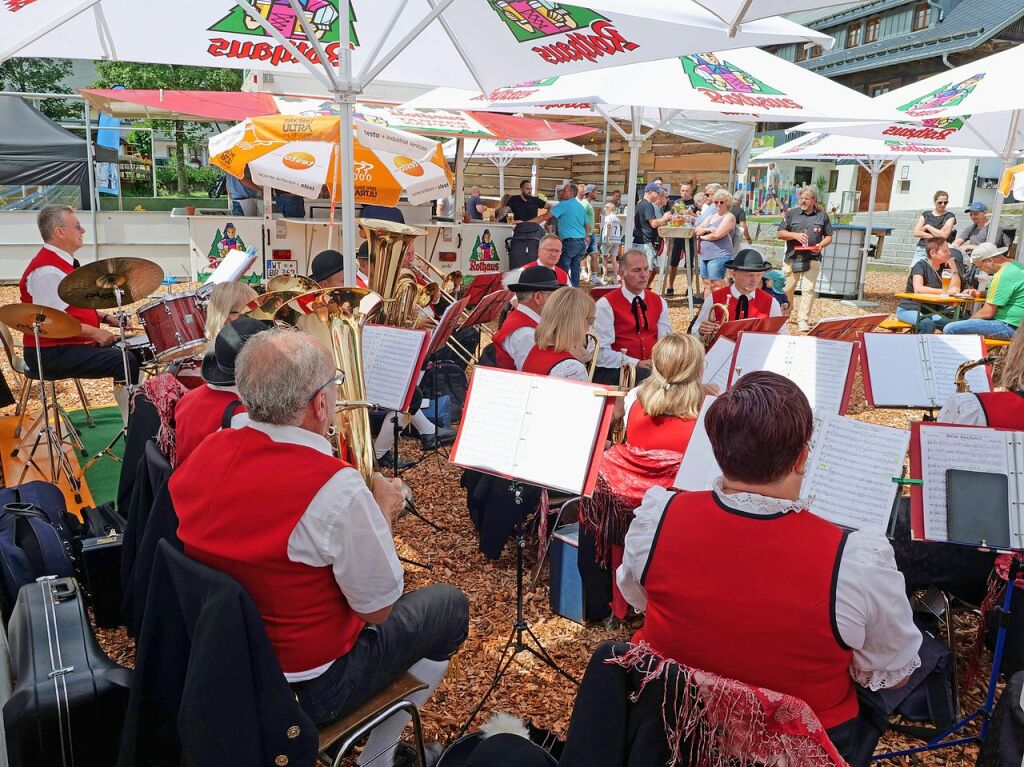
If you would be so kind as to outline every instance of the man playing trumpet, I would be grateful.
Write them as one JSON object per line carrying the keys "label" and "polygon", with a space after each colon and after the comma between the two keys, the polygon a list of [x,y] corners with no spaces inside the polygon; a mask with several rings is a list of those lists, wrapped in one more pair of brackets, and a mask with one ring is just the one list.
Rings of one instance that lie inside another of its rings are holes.
{"label": "man playing trumpet", "polygon": [[690,329],[691,334],[707,338],[714,336],[725,322],[741,319],[774,317],[782,314],[781,307],[772,295],[760,288],[763,273],[771,269],[771,265],[765,261],[759,251],[748,248],[741,251],[724,266],[733,272],[733,284],[716,289],[710,293],[710,300],[705,300],[697,317]]}

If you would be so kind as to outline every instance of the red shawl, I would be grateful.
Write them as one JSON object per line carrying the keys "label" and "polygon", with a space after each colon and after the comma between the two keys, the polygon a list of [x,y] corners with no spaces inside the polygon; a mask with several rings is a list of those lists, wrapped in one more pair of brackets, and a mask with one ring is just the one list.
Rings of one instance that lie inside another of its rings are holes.
{"label": "red shawl", "polygon": [[599,565],[606,567],[610,565],[611,546],[622,546],[634,511],[640,504],[647,490],[654,486],[667,488],[672,485],[682,460],[682,453],[668,450],[643,450],[627,444],[617,444],[605,451],[602,457],[596,486],[592,497],[582,497],[580,503],[580,526],[594,534],[596,541],[596,558]]}
{"label": "red shawl", "polygon": [[135,389],[131,404],[134,409],[134,399],[143,393],[154,406],[159,416],[160,424],[156,439],[157,446],[167,459],[172,467],[176,466],[175,453],[174,411],[177,402],[188,390],[173,376],[165,372],[147,380]]}

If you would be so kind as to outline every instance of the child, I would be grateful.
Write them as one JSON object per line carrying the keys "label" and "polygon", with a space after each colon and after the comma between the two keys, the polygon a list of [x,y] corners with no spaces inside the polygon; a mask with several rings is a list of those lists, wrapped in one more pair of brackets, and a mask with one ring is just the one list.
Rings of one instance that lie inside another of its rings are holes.
{"label": "child", "polygon": [[764,274],[763,281],[763,289],[772,295],[779,303],[784,315],[788,315],[790,310],[790,306],[788,302],[788,298],[785,292],[785,277],[783,271],[776,269],[771,269]]}
{"label": "child", "polygon": [[612,203],[607,203],[604,207],[604,214],[602,222],[601,258],[602,264],[602,284],[614,285],[618,283],[618,263],[617,258],[620,252],[622,243],[622,227],[616,212],[616,206]]}

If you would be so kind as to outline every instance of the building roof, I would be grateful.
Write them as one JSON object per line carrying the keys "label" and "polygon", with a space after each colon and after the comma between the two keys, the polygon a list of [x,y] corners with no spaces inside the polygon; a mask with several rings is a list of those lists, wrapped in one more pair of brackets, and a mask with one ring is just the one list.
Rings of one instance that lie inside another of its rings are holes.
{"label": "building roof", "polygon": [[[993,37],[1000,31],[1024,17],[1024,5],[1018,0],[963,0],[957,6],[948,12],[942,22],[908,36],[894,37],[848,49],[836,48],[822,56],[800,63],[805,67],[819,74],[830,77],[937,56],[970,50]],[[821,29],[904,4],[907,0],[877,0],[871,3],[819,19],[809,26]]]}

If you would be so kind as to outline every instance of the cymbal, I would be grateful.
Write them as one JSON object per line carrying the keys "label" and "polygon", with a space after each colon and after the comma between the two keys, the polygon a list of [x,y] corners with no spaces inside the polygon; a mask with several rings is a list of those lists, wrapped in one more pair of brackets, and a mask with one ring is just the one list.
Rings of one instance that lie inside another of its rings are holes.
{"label": "cymbal", "polygon": [[266,286],[266,292],[269,293],[285,291],[295,291],[300,294],[316,290],[321,287],[317,282],[309,278],[299,275],[279,275],[270,279]]}
{"label": "cymbal", "polygon": [[121,304],[127,305],[148,297],[160,286],[165,274],[159,265],[146,259],[131,257],[117,257],[97,261],[83,265],[66,276],[58,285],[58,296],[70,305],[82,308],[103,309],[117,307],[114,287],[120,288],[122,292]]}
{"label": "cymbal", "polygon": [[273,321],[277,310],[288,301],[309,291],[298,289],[291,290],[283,289],[262,294],[257,296],[241,308],[239,315],[263,321]]}
{"label": "cymbal", "polygon": [[302,315],[317,314],[325,319],[337,316],[359,319],[365,316],[369,320],[383,304],[381,297],[375,292],[365,289],[352,287],[318,289],[292,298],[278,308],[273,319],[295,326]]}
{"label": "cymbal", "polygon": [[14,303],[0,307],[0,322],[29,336],[33,336],[33,323],[40,321],[39,334],[41,338],[56,339],[71,338],[80,335],[82,328],[81,322],[64,311],[41,305],[25,303]]}

